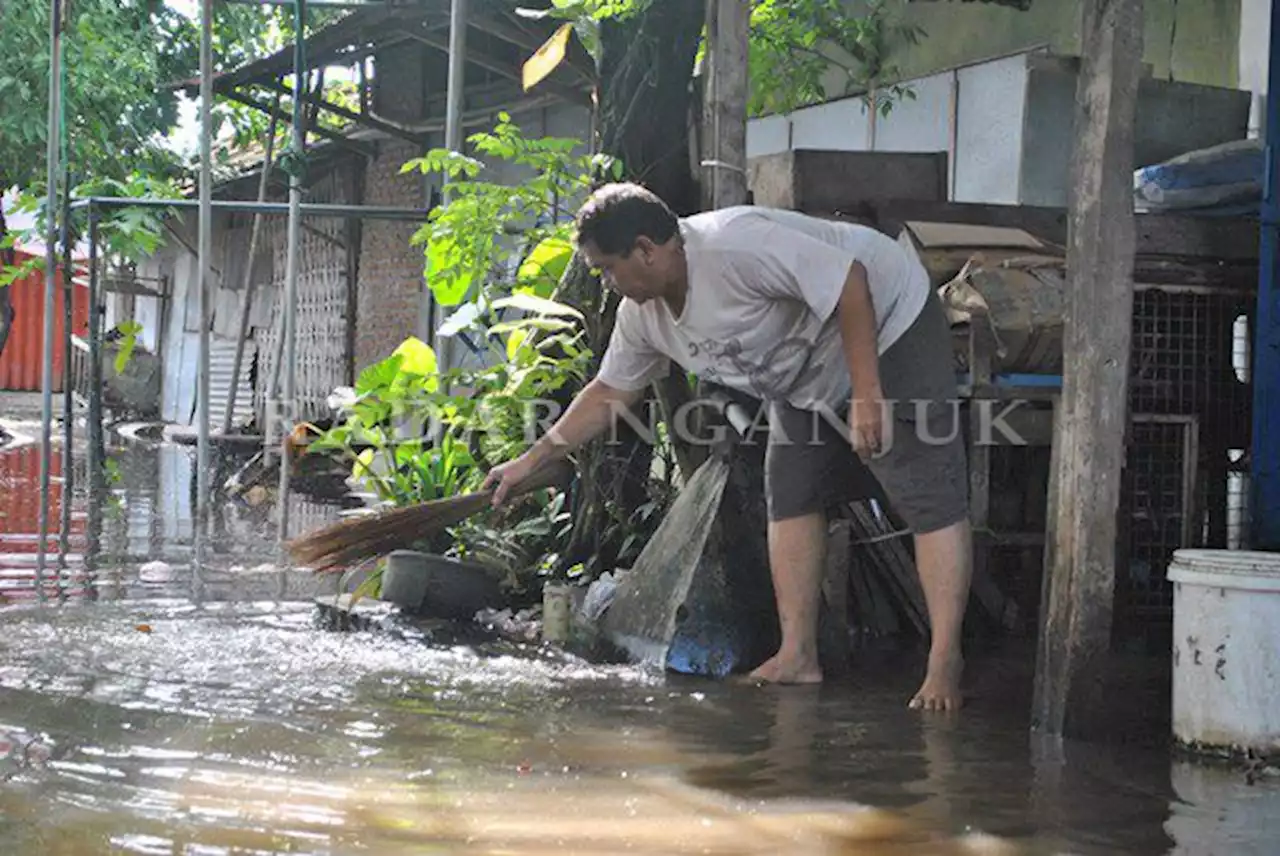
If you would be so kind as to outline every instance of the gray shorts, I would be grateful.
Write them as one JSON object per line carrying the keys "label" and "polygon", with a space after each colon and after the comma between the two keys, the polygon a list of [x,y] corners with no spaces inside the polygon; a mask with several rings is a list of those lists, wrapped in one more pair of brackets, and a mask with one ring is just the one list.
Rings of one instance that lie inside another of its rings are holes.
{"label": "gray shorts", "polygon": [[832,413],[801,410],[781,402],[770,403],[765,482],[770,520],[779,520],[826,510],[837,503],[873,498],[883,501],[916,533],[934,532],[967,518],[969,512],[967,462],[956,383],[951,333],[939,300],[932,294],[913,325],[880,357],[881,385],[893,413],[880,453],[863,462],[853,450],[849,440],[847,403]]}

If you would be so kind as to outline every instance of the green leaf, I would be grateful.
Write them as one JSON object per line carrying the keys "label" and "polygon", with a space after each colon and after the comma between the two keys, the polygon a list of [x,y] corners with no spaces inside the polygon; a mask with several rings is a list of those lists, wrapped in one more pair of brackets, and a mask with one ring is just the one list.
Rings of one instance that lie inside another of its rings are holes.
{"label": "green leaf", "polygon": [[506,342],[506,353],[509,361],[515,361],[518,353],[524,345],[528,334],[526,330],[522,329],[517,329],[512,331]]}
{"label": "green leaf", "polygon": [[418,380],[422,381],[427,392],[434,392],[438,385],[438,366],[436,354],[430,346],[415,337],[409,337],[392,354],[401,358],[398,371],[391,385],[392,390],[402,390],[405,386]]}
{"label": "green leaf", "polygon": [[439,303],[446,306],[454,306],[460,303],[471,289],[473,278],[465,266],[466,256],[462,247],[457,241],[446,238],[438,238],[430,241],[427,253],[428,280],[434,296]]}
{"label": "green leaf", "polygon": [[574,246],[570,241],[560,237],[546,238],[536,246],[520,266],[517,273],[518,293],[529,293],[540,298],[549,298],[556,288],[574,253]]}
{"label": "green leaf", "polygon": [[362,396],[387,390],[391,385],[399,371],[399,367],[403,357],[397,353],[391,356],[371,365],[362,371],[356,380],[355,389],[358,396]]}
{"label": "green leaf", "polygon": [[444,337],[451,337],[471,328],[476,324],[481,312],[480,306],[475,303],[468,303],[463,305],[448,318],[437,330],[438,335]]}
{"label": "green leaf", "polygon": [[125,370],[135,348],[138,335],[144,327],[138,322],[130,320],[122,322],[116,328],[121,332],[122,336],[114,362],[114,368],[117,374],[122,374]]}
{"label": "green leaf", "polygon": [[553,300],[526,293],[518,293],[511,296],[494,301],[493,305],[495,309],[506,308],[513,308],[518,310],[537,314],[569,316],[584,320],[582,313],[573,307]]}
{"label": "green leaf", "polygon": [[492,326],[489,331],[495,335],[504,335],[511,332],[533,328],[548,331],[556,331],[572,329],[574,325],[570,322],[548,318],[532,318],[509,322],[503,322]]}

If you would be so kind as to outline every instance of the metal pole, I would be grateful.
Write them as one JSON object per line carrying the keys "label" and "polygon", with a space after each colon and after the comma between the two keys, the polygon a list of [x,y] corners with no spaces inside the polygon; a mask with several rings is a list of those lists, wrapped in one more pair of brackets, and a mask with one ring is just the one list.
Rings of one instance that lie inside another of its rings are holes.
{"label": "metal pole", "polygon": [[211,279],[210,274],[212,213],[211,126],[212,88],[212,0],[202,0],[201,20],[202,34],[200,53],[200,73],[201,113],[198,237],[198,280],[199,336],[197,382],[197,420],[196,515],[194,536],[195,580],[199,579],[204,567],[204,553],[209,497],[209,435],[210,361]]}
{"label": "metal pole", "polygon": [[[294,162],[290,174],[285,290],[283,306],[283,348],[281,355],[285,363],[281,416],[285,427],[292,429],[296,416],[296,321],[298,254],[300,241],[301,203],[305,141],[302,124],[304,103],[300,95],[306,91],[304,54],[305,40],[306,0],[296,0],[294,7],[294,20],[296,36],[294,54],[295,65],[292,134]],[[278,537],[281,544],[289,538],[289,497],[290,461],[288,455],[282,454],[280,460],[278,503]]]}
{"label": "metal pole", "polygon": [[[445,148],[456,153],[463,150],[463,97],[465,89],[465,66],[467,47],[467,32],[468,0],[451,0],[446,103]],[[440,359],[439,367],[442,372],[452,367],[452,340],[448,336],[437,340]],[[442,319],[438,317],[440,310],[429,287],[425,295],[429,303],[428,316],[431,320],[431,336],[433,342],[437,342],[435,331]],[[448,181],[446,177],[442,194],[445,204],[449,199]]]}
{"label": "metal pole", "polygon": [[[60,493],[59,560],[59,580],[67,568],[68,562],[72,499],[74,487],[73,456],[73,377],[71,336],[74,316],[73,310],[74,278],[73,238],[70,222],[71,175],[69,169],[64,169],[63,211],[61,229],[61,242],[63,250],[62,279],[63,313],[63,413],[62,481]],[[59,585],[60,596],[65,596],[65,590]]]}
{"label": "metal pole", "polygon": [[91,205],[88,212],[89,251],[88,337],[89,353],[89,377],[87,427],[89,445],[88,468],[90,492],[88,506],[91,512],[97,507],[104,484],[104,472],[105,444],[103,440],[102,375],[102,362],[98,258],[98,210]]}
{"label": "metal pole", "polygon": [[1280,2],[1273,0],[1271,14],[1270,53],[1265,134],[1267,168],[1262,213],[1259,284],[1258,288],[1253,369],[1251,373],[1253,389],[1253,422],[1251,460],[1251,545],[1254,549],[1269,550],[1280,549]]}
{"label": "metal pole", "polygon": [[449,56],[446,103],[445,147],[452,151],[462,151],[462,122],[465,62],[466,54],[466,32],[468,9],[468,0],[451,0],[449,43]]}
{"label": "metal pole", "polygon": [[39,531],[36,577],[38,599],[42,604],[45,600],[44,583],[49,517],[53,364],[55,295],[57,220],[56,214],[59,167],[60,116],[61,19],[61,0],[50,0],[50,45],[49,104],[47,130],[47,195],[46,268],[44,298],[43,336],[42,402]]}

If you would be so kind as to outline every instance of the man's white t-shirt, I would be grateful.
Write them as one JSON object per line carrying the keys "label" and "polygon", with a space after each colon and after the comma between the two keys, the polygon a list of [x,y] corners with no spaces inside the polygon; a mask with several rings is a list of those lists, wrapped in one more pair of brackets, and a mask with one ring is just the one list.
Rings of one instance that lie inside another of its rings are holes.
{"label": "man's white t-shirt", "polygon": [[871,228],[809,216],[798,212],[752,206],[739,206],[705,212],[680,220],[690,281],[682,316],[674,317],[665,299],[654,299],[642,304],[624,298],[619,305],[614,329],[597,377],[610,386],[625,390],[639,389],[667,374],[671,360],[704,379],[767,400],[782,399],[799,408],[837,407],[850,397],[850,380],[836,310],[850,266],[856,260],[866,268],[874,311],[878,351],[882,354],[909,328],[925,304],[931,283],[920,261],[890,237]]}

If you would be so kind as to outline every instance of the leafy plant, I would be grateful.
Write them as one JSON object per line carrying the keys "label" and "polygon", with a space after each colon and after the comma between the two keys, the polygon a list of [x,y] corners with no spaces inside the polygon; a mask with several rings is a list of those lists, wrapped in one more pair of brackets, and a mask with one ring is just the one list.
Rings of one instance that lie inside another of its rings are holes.
{"label": "leafy plant", "polygon": [[[380,502],[400,507],[476,490],[487,469],[480,463],[505,461],[521,453],[532,440],[530,404],[540,404],[571,379],[583,379],[591,352],[577,346],[581,334],[561,328],[577,311],[534,295],[517,295],[498,304],[523,306],[530,314],[490,331],[505,359],[480,369],[439,372],[434,350],[414,337],[405,341],[390,357],[365,369],[339,405],[341,420],[308,447],[312,453],[336,453],[351,465],[351,481],[369,487]],[[434,553],[446,550],[450,542],[438,538],[428,546]],[[535,343],[533,331],[550,328],[557,332]],[[552,347],[564,349],[572,355],[554,358],[545,352]]]}
{"label": "leafy plant", "polygon": [[504,585],[514,597],[528,597],[536,591],[536,582],[551,577],[559,563],[559,551],[567,541],[573,515],[566,509],[566,493],[558,493],[551,497],[536,495],[525,498],[518,507],[509,511],[492,512],[479,518],[467,521],[454,528],[452,534],[456,542],[452,555],[491,567],[502,574]]}
{"label": "leafy plant", "polygon": [[[504,111],[493,131],[477,133],[467,138],[478,156],[437,148],[404,164],[401,171],[437,174],[448,180],[449,202],[432,209],[427,222],[413,234],[413,245],[425,247],[427,281],[439,304],[455,307],[468,301],[486,301],[507,290],[549,298],[572,254],[571,221],[566,215],[600,176],[622,177],[621,164],[608,156],[577,154],[581,140],[555,137],[527,138]],[[530,177],[516,184],[485,180],[481,176],[488,169],[480,156],[489,156],[529,171]],[[506,268],[513,254],[522,255],[514,283],[510,283]]]}
{"label": "leafy plant", "polygon": [[[480,179],[487,166],[479,159],[438,149],[405,164],[404,171],[442,172],[449,180],[450,201],[436,208],[413,240],[424,247],[429,283],[439,302],[458,307],[438,332],[442,336],[465,338],[480,359],[477,367],[441,371],[434,350],[418,339],[408,339],[388,358],[366,369],[339,403],[340,420],[309,447],[314,452],[336,452],[351,464],[352,480],[367,485],[381,503],[405,505],[476,489],[491,465],[517,457],[537,438],[536,422],[569,384],[585,382],[592,355],[585,343],[581,312],[551,298],[574,252],[566,208],[603,171],[618,175],[611,160],[574,154],[579,141],[559,138],[526,139],[505,114],[493,131],[471,137],[477,152],[527,169],[530,177],[514,186]],[[520,589],[557,562],[556,546],[569,520],[560,498],[529,497],[512,507],[433,538],[422,548],[466,556],[503,569],[512,587]]]}

